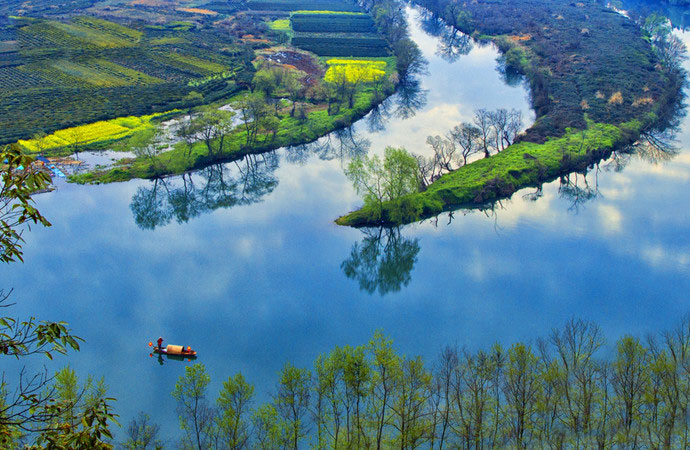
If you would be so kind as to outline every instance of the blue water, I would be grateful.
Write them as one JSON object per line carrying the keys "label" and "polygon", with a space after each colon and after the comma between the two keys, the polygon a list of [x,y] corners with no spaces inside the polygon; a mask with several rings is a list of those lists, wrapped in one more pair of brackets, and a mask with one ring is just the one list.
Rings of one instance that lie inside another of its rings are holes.
{"label": "blue water", "polygon": [[[205,188],[209,170],[184,180],[194,197],[188,222],[180,212],[152,218],[132,214],[133,197],[152,191],[153,182],[138,181],[100,186],[78,186],[60,183],[57,191],[37,197],[38,208],[54,223],[49,229],[35,228],[25,235],[25,263],[2,267],[2,287],[13,287],[14,315],[68,321],[76,334],[87,340],[81,351],[47,366],[52,370],[68,363],[82,375],[104,376],[124,425],[141,409],[162,425],[163,438],[174,440],[178,430],[171,392],[186,363],[168,362],[160,366],[146,344],[162,335],[167,342],[194,346],[213,379],[210,389],[213,398],[223,380],[240,370],[254,384],[261,399],[268,398],[284,361],[310,367],[316,356],[338,345],[365,343],[378,328],[390,335],[403,354],[421,354],[430,362],[445,343],[473,348],[519,340],[532,341],[574,316],[596,321],[611,342],[626,333],[641,334],[667,329],[690,310],[687,294],[690,290],[690,207],[687,195],[690,177],[690,122],[685,118],[678,136],[679,155],[658,165],[634,157],[621,172],[602,162],[600,170],[570,178],[597,196],[581,203],[561,194],[558,181],[545,185],[540,199],[529,199],[535,189],[522,190],[492,211],[459,211],[387,234],[379,243],[385,271],[354,267],[361,278],[349,278],[344,271],[354,246],[360,250],[366,237],[361,231],[336,226],[332,220],[362,203],[341,171],[347,161],[337,155],[352,153],[352,140],[331,138],[332,150],[288,149],[251,161],[225,167],[224,179],[235,194],[236,206],[216,209]],[[384,131],[370,133],[370,119],[357,124],[352,135],[371,153],[381,153],[386,145],[403,145],[414,152],[426,152],[424,141],[429,134],[442,134],[461,120],[468,120],[476,107],[522,109],[526,124],[532,120],[524,85],[507,86],[496,69],[496,49],[477,46],[451,63],[435,54],[439,41],[421,31],[415,13],[411,14],[413,34],[429,61],[429,73],[420,77],[427,103],[407,120],[395,115],[395,103]],[[178,177],[158,190],[184,190],[184,182]],[[50,361],[35,358],[27,362],[35,369]],[[17,364],[6,364],[7,374],[16,374]],[[156,197],[164,208],[167,193]],[[679,34],[688,43],[690,34]]]}

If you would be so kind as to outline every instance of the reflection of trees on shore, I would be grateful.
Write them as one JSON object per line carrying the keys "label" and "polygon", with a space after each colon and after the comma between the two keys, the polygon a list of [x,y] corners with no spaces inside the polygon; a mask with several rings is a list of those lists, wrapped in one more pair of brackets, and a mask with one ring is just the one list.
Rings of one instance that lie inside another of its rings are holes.
{"label": "reflection of trees on shore", "polygon": [[[367,154],[371,146],[371,142],[368,138],[356,135],[356,123],[347,127],[336,130],[311,143],[294,146],[289,148],[286,154],[286,159],[292,163],[304,164],[313,153],[323,160],[330,160],[337,159],[344,163],[356,157]],[[427,91],[422,89],[420,80],[412,76],[408,76],[398,84],[396,94],[387,98],[382,102],[374,107],[365,119],[369,132],[378,132],[384,129],[387,121],[392,117],[406,119],[414,116],[418,110],[424,107],[427,101]]]}
{"label": "reflection of trees on shore", "polygon": [[407,119],[414,116],[418,110],[424,107],[427,102],[427,90],[422,89],[420,80],[413,77],[409,77],[399,83],[395,98],[395,108],[394,112],[395,116],[403,119]]}
{"label": "reflection of trees on shore", "polygon": [[659,164],[670,160],[676,156],[679,152],[677,145],[676,138],[677,127],[674,126],[661,131],[655,130],[646,132],[641,135],[637,142],[620,150],[613,152],[610,159],[603,166],[604,170],[619,172],[623,170],[633,159],[638,158],[650,164]]}
{"label": "reflection of trees on shore", "polygon": [[439,40],[436,53],[447,62],[454,62],[461,56],[466,55],[473,49],[473,41],[470,36],[461,32],[456,28],[448,25],[445,21],[438,16],[425,9],[420,9],[418,14],[422,30],[429,35]]}
{"label": "reflection of trees on shore", "polygon": [[420,249],[418,239],[407,239],[401,235],[400,227],[392,228],[364,229],[362,241],[353,245],[349,258],[342,263],[341,267],[347,277],[358,281],[360,289],[372,294],[377,291],[381,296],[391,292],[398,292],[403,286],[407,286],[411,279],[411,272],[417,259],[417,255]]}
{"label": "reflection of trees on shore", "polygon": [[137,226],[143,229],[151,229],[168,224],[173,218],[178,223],[183,223],[202,214],[220,208],[229,208],[239,205],[247,205],[260,201],[262,197],[274,190],[278,183],[274,173],[278,165],[277,155],[273,152],[260,155],[248,155],[234,163],[236,171],[232,165],[220,164],[209,166],[194,174],[185,174],[180,177],[154,180],[151,185],[139,187],[132,199],[130,206]]}
{"label": "reflection of trees on shore", "polygon": [[507,64],[506,59],[504,54],[502,54],[496,59],[497,63],[496,69],[500,76],[502,81],[507,85],[513,87],[519,86],[525,79],[523,75],[519,71],[513,67]]}
{"label": "reflection of trees on shore", "polygon": [[[599,166],[597,165],[595,169],[589,172],[581,173],[574,172],[561,177],[558,191],[560,197],[571,202],[569,210],[577,212],[583,204],[599,196],[598,180]],[[590,180],[588,175],[592,172],[594,180]]]}
{"label": "reflection of trees on shore", "polygon": [[294,146],[289,148],[286,153],[286,160],[291,163],[304,164],[306,163],[310,155],[316,155],[322,160],[332,160],[337,159],[343,162],[348,161],[353,158],[364,155],[368,152],[371,146],[370,140],[366,138],[358,136],[355,131],[353,126],[349,126],[332,132],[316,141],[306,144]]}

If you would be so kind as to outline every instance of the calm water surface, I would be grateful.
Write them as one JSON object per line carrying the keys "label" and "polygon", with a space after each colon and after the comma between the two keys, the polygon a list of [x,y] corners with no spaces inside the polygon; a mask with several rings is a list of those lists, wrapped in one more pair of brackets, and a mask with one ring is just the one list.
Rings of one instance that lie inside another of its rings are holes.
{"label": "calm water surface", "polygon": [[[213,398],[225,378],[241,370],[256,386],[260,399],[266,399],[285,360],[309,367],[317,355],[339,345],[365,343],[376,329],[384,329],[403,353],[433,359],[443,345],[455,343],[473,348],[496,342],[532,341],[573,316],[597,321],[611,341],[626,333],[642,334],[672,327],[681,315],[690,311],[690,212],[688,196],[690,173],[690,122],[684,118],[678,138],[679,154],[671,160],[657,165],[633,157],[621,172],[602,162],[599,172],[577,177],[578,200],[555,182],[545,186],[541,197],[533,201],[534,189],[522,190],[490,212],[461,212],[379,235],[336,226],[332,220],[361,204],[342,172],[347,155],[363,150],[381,154],[385,145],[403,145],[414,152],[426,152],[424,142],[428,134],[442,134],[480,107],[521,109],[527,122],[533,120],[524,86],[507,86],[497,70],[495,49],[476,46],[453,62],[436,55],[440,41],[422,32],[417,15],[411,14],[413,34],[429,61],[429,74],[419,78],[427,100],[413,117],[400,118],[400,101],[391,100],[384,130],[372,133],[377,121],[364,119],[349,133],[307,148],[283,150],[254,160],[159,184],[143,181],[97,186],[60,185],[58,191],[37,197],[39,209],[55,224],[49,229],[36,228],[26,235],[25,263],[2,267],[2,288],[14,287],[15,315],[67,321],[86,342],[80,352],[49,366],[50,371],[69,362],[79,373],[105,377],[124,425],[141,409],[152,415],[168,438],[178,433],[171,391],[185,364],[150,359],[147,343],[162,335],[167,342],[194,346],[212,377]],[[380,249],[376,262],[360,258],[363,249]],[[237,193],[231,202],[221,195],[224,190]],[[16,366],[7,364],[8,374],[16,373]],[[40,367],[44,360],[32,360],[32,367]]]}

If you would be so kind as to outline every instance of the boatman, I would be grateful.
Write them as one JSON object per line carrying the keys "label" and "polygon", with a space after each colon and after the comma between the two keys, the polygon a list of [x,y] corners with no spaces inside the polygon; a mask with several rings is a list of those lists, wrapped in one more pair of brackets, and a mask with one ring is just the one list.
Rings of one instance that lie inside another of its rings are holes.
{"label": "boatman", "polygon": [[162,350],[162,346],[163,338],[161,337],[159,337],[157,341],[158,346],[159,350]]}

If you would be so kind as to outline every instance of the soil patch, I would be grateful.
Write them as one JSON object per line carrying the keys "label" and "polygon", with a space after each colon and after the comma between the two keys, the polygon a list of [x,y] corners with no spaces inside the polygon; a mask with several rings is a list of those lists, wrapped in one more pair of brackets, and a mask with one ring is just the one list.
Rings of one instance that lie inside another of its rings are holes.
{"label": "soil patch", "polygon": [[309,55],[295,51],[285,50],[280,50],[280,51],[270,54],[263,55],[265,59],[273,63],[286,67],[290,66],[298,70],[306,73],[307,77],[304,81],[309,84],[314,84],[324,75],[324,71],[315,58]]}

